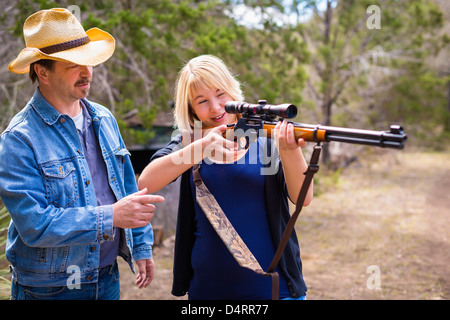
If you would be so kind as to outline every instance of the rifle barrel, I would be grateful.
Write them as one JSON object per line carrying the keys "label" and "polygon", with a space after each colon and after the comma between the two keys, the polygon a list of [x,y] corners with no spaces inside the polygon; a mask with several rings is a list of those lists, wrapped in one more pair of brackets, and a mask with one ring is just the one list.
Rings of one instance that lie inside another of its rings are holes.
{"label": "rifle barrel", "polygon": [[[306,141],[323,142],[328,142],[332,141],[376,146],[385,148],[404,149],[404,143],[407,139],[407,135],[403,131],[403,127],[396,125],[392,125],[389,131],[380,131],[357,129],[338,127],[315,125],[296,123],[294,123],[294,131],[296,139],[302,138]],[[275,123],[265,123],[263,127],[266,131],[269,138],[271,137],[271,130],[275,128]]]}

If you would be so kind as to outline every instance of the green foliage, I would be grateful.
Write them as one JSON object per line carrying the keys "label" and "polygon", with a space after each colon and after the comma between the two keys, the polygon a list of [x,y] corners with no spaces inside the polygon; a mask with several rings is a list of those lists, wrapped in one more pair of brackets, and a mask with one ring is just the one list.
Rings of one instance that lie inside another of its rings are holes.
{"label": "green foliage", "polygon": [[390,99],[382,103],[379,115],[379,119],[383,118],[387,121],[391,121],[400,122],[412,132],[414,132],[413,136],[417,139],[416,143],[425,146],[441,149],[446,147],[445,142],[448,137],[448,128],[445,127],[449,120],[448,111],[446,108],[446,89],[450,80],[450,76],[440,78],[431,72],[420,68],[417,70],[413,70],[408,74],[400,76],[395,80],[395,84],[387,94]]}
{"label": "green foliage", "polygon": [[0,300],[9,299],[10,295],[10,284],[9,269],[6,262],[5,257],[4,249],[6,242],[7,234],[7,230],[10,220],[9,214],[6,208],[0,200]]}
{"label": "green foliage", "polygon": [[326,168],[324,173],[320,175],[315,175],[313,179],[314,179],[314,193],[315,197],[319,197],[321,195],[331,191],[339,186],[339,181],[342,171],[342,167],[335,170],[330,170],[330,168]]}
{"label": "green foliage", "polygon": [[[168,103],[173,97],[173,90],[177,73],[185,61],[200,54],[213,54],[222,58],[242,82],[247,102],[254,102],[259,99],[265,99],[272,103],[289,102],[313,111],[320,117],[316,120],[326,125],[328,115],[334,121],[343,122],[358,119],[358,126],[373,125],[377,122],[395,119],[410,125],[422,119],[427,110],[433,110],[433,116],[427,118],[428,124],[421,124],[424,134],[430,126],[443,127],[443,134],[448,131],[445,95],[446,76],[430,69],[426,62],[450,42],[448,35],[435,32],[445,24],[444,15],[433,1],[421,0],[365,0],[329,1],[330,7],[326,8],[327,1],[301,0],[284,1],[278,0],[208,0],[204,1],[184,0],[130,0],[126,1],[106,0],[91,1],[80,0],[75,4],[80,7],[82,24],[87,29],[95,26],[110,32],[116,38],[116,50],[112,58],[102,66],[100,72],[105,72],[107,79],[102,85],[109,86],[108,95],[102,90],[90,93],[92,99],[111,107],[125,133],[126,144],[143,141],[152,134],[151,130],[156,114],[169,111]],[[15,23],[7,27],[17,37],[21,37],[24,19],[39,9],[70,6],[69,1],[33,0],[20,0],[15,3]],[[244,5],[260,13],[260,28],[250,27],[242,20],[237,21],[229,14],[237,5]],[[372,4],[381,8],[381,30],[370,30],[366,27],[367,9]],[[141,114],[143,126],[140,130],[128,130],[123,117],[134,108]],[[297,16],[297,22],[281,23],[279,17]],[[346,117],[342,114],[353,110],[359,106],[360,113]],[[309,19],[302,19],[304,12],[310,12]],[[313,90],[306,97],[304,92]]]}
{"label": "green foliage", "polygon": [[[125,8],[120,3],[111,7],[111,2],[105,0],[95,5],[96,11],[88,14],[82,23],[86,29],[95,26],[102,28],[113,34],[116,39],[116,51],[111,63],[105,63],[109,73],[114,74],[111,84],[117,91],[117,114],[124,114],[132,108],[131,99],[135,107],[141,110],[141,114],[155,109],[154,113],[168,109],[168,102],[173,97],[173,88],[178,71],[185,61],[200,54],[214,54],[225,60],[244,85],[244,90],[248,99],[253,101],[264,98],[273,103],[289,100],[298,103],[302,102],[301,93],[306,76],[303,66],[308,57],[305,44],[289,29],[279,28],[276,34],[271,30],[249,30],[224,14],[227,7],[225,3],[217,1],[158,1],[150,0],[133,2],[133,6]],[[133,134],[142,135],[134,130],[128,130],[122,123],[121,127],[125,130],[126,141],[137,140],[132,138]],[[144,125],[144,129],[150,129],[152,121],[148,121],[148,126]],[[145,137],[136,138],[141,141]]]}

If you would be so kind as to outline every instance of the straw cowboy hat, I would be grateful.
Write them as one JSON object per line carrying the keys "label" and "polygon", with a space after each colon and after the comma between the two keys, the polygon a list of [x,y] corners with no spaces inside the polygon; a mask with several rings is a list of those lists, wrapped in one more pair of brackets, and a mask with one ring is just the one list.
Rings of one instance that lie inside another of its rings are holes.
{"label": "straw cowboy hat", "polygon": [[74,15],[66,9],[58,8],[39,11],[26,19],[23,30],[26,48],[21,51],[16,59],[9,64],[8,69],[12,72],[20,74],[28,73],[30,64],[41,59],[47,59],[74,63],[80,65],[95,66],[104,62],[112,56],[115,48],[115,40],[110,34],[97,28],[92,28],[85,32],[82,26]]}

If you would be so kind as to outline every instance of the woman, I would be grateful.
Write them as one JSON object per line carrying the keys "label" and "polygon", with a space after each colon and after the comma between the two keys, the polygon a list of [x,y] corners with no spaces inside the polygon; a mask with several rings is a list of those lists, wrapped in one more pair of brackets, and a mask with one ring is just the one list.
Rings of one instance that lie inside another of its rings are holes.
{"label": "woman", "polygon": [[[238,265],[205,216],[195,199],[195,188],[191,172],[194,164],[201,162],[199,172],[206,186],[212,193],[234,227],[265,271],[272,259],[290,215],[287,197],[297,199],[307,166],[300,149],[307,144],[302,139],[294,139],[293,126],[285,121],[276,124],[274,141],[261,137],[246,150],[237,150],[234,142],[223,138],[222,133],[226,131],[228,124],[236,123],[237,115],[226,113],[224,108],[226,101],[244,101],[239,83],[221,60],[211,55],[202,55],[189,61],[180,72],[176,87],[174,116],[176,125],[184,134],[179,134],[164,148],[156,152],[139,178],[139,188],[147,187],[150,193],[156,192],[182,175],[175,246],[173,294],[179,296],[189,293],[189,299],[271,299],[271,280]],[[280,299],[305,298],[306,288],[302,275],[299,245],[294,231],[276,271],[280,274]],[[262,163],[259,155],[272,148],[267,145],[275,142],[280,156],[273,159],[279,168],[276,173],[265,175],[261,174],[268,163]],[[311,203],[313,194],[311,186],[304,205]],[[199,134],[198,126],[211,129]]]}

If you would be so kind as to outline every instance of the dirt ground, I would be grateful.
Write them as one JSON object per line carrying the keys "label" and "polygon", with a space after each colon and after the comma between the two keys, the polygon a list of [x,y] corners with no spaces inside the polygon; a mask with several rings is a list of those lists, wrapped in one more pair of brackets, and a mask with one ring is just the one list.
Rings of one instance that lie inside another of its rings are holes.
{"label": "dirt ground", "polygon": [[[450,299],[450,274],[448,264],[450,260],[450,199],[447,195],[450,189],[450,153],[435,153],[389,150],[377,150],[338,172],[327,172],[323,165],[317,175],[315,197],[311,205],[302,211],[296,226],[302,252],[303,272],[308,288],[307,296],[308,300],[333,299],[408,299]],[[177,298],[170,294],[172,280],[173,236],[168,236],[162,245],[154,249],[154,258],[156,266],[155,278],[150,287],[139,291],[134,284],[134,277],[122,261],[120,265],[121,272],[122,300],[159,299],[168,300]]]}

